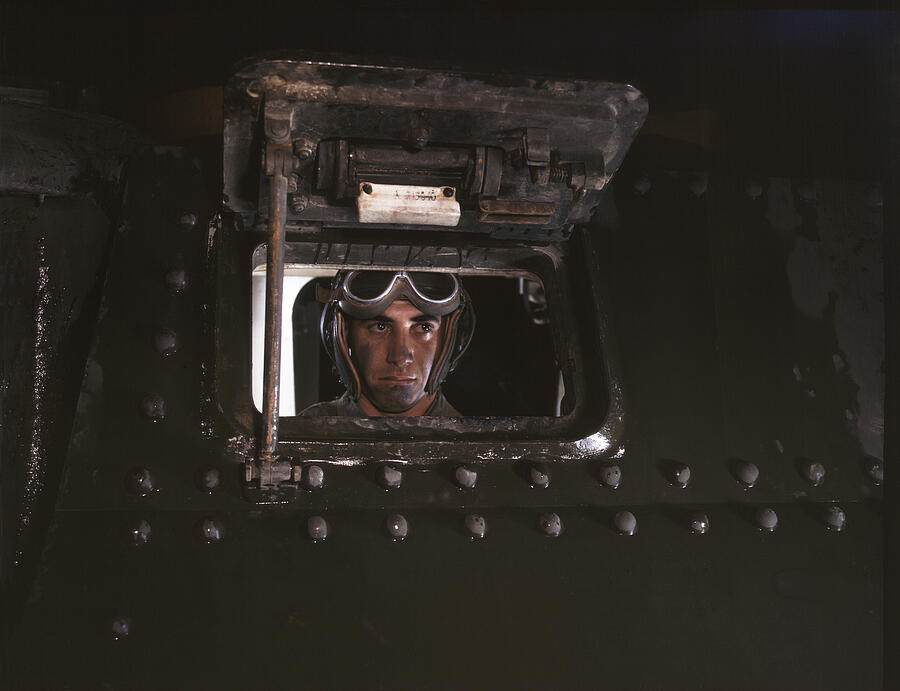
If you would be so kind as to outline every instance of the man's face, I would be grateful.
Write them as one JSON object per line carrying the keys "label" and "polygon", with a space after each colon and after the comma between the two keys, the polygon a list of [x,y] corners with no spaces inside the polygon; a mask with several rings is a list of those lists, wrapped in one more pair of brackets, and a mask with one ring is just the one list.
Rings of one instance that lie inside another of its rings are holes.
{"label": "man's face", "polygon": [[349,341],[352,361],[360,376],[363,396],[380,411],[390,414],[422,415],[434,397],[425,395],[425,388],[440,342],[439,326],[441,318],[424,314],[408,301],[396,300],[381,315],[367,320],[349,319]]}

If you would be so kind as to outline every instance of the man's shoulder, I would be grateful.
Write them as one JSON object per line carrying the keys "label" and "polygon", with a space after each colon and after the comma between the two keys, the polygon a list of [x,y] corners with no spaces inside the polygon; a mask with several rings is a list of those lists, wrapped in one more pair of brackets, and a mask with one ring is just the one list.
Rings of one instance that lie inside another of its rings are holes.
{"label": "man's shoulder", "polygon": [[316,403],[309,406],[299,413],[300,416],[309,417],[332,416],[361,416],[362,412],[354,401],[346,393],[335,400]]}
{"label": "man's shoulder", "polygon": [[[346,392],[339,399],[312,404],[298,414],[304,417],[343,416],[365,417],[360,407]],[[461,413],[452,406],[440,391],[434,401],[424,415],[436,417],[462,417]]]}
{"label": "man's shoulder", "polygon": [[461,413],[452,406],[443,394],[443,392],[439,392],[433,403],[425,414],[426,416],[443,417],[462,417]]}

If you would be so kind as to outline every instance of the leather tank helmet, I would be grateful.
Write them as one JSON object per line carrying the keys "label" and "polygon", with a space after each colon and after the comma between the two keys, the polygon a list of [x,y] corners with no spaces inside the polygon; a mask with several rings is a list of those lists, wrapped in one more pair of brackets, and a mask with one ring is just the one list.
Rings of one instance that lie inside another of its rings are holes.
{"label": "leather tank helmet", "polygon": [[435,393],[469,346],[475,328],[475,315],[471,299],[456,276],[449,273],[393,271],[354,271],[339,271],[329,289],[318,287],[319,300],[325,303],[320,323],[321,338],[342,383],[355,401],[361,394],[360,377],[350,357],[347,318],[368,319],[379,316],[396,300],[407,300],[423,313],[441,318],[440,331],[440,344],[425,387],[427,396]]}

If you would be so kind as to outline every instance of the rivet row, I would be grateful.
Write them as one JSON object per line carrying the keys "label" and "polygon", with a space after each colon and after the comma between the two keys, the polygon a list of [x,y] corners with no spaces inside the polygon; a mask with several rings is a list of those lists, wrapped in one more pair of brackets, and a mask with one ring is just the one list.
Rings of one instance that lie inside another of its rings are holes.
{"label": "rivet row", "polygon": [[[196,531],[201,541],[210,544],[222,542],[226,537],[227,532],[223,521],[214,517],[205,517],[196,524]],[[384,524],[386,533],[393,541],[403,542],[411,532],[410,522],[403,514],[394,513],[387,516]],[[556,538],[564,533],[564,522],[557,512],[546,512],[539,515],[536,524],[539,531],[548,537]],[[843,508],[836,504],[829,504],[822,513],[822,524],[830,531],[839,532],[845,529],[848,519]],[[306,534],[313,542],[322,542],[330,536],[330,525],[323,515],[310,515],[306,521]],[[637,532],[638,520],[634,513],[628,510],[619,510],[612,518],[611,525],[620,535],[631,536]],[[475,513],[467,513],[461,522],[471,540],[485,539],[488,529],[486,517]],[[761,532],[774,532],[779,524],[779,516],[772,507],[762,506],[755,511],[754,522]],[[693,511],[689,516],[684,527],[695,535],[705,535],[711,531],[711,522],[708,514],[702,511]],[[128,534],[135,546],[140,547],[149,543],[152,535],[152,527],[146,519],[140,519],[129,529]]]}

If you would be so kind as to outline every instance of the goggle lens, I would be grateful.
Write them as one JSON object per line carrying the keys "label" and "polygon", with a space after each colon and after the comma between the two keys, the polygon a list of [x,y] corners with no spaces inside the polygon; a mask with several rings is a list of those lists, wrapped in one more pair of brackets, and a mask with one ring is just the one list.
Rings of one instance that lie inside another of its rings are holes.
{"label": "goggle lens", "polygon": [[429,300],[440,301],[446,300],[453,296],[456,286],[452,278],[448,275],[439,273],[423,272],[412,272],[407,274],[411,282],[414,286],[416,290]]}
{"label": "goggle lens", "polygon": [[[361,271],[354,274],[347,284],[347,291],[357,299],[366,301],[378,299],[388,291],[397,274],[389,271]],[[415,289],[426,299],[434,301],[442,301],[450,299],[455,293],[456,285],[452,277],[446,274],[427,272],[407,272],[406,276]]]}
{"label": "goggle lens", "polygon": [[395,272],[383,271],[366,271],[355,273],[347,285],[348,291],[357,298],[363,300],[373,300],[378,298],[386,292],[395,276]]}

